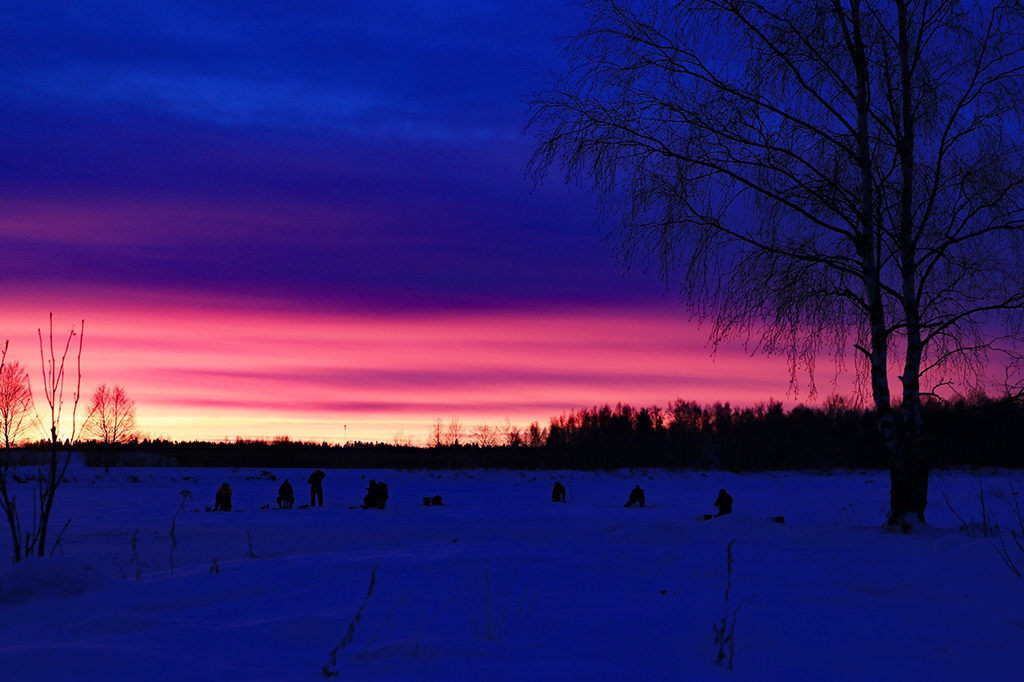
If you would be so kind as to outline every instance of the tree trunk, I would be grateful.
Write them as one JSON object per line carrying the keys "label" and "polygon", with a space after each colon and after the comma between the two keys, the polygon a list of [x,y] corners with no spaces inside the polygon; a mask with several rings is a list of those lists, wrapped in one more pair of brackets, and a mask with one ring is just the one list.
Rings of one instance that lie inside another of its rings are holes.
{"label": "tree trunk", "polygon": [[52,437],[51,444],[51,452],[47,484],[43,490],[40,501],[40,515],[37,554],[40,558],[45,556],[45,545],[49,518],[57,485],[57,448],[56,427],[52,427],[51,432]]}
{"label": "tree trunk", "polygon": [[869,81],[868,60],[863,40],[859,0],[851,2],[851,21],[853,48],[852,57],[856,74],[857,138],[857,162],[860,173],[859,233],[857,246],[869,323],[870,347],[869,355],[872,398],[875,406],[876,421],[881,439],[890,461],[894,464],[903,460],[903,453],[892,410],[888,378],[888,354],[889,334],[886,327],[879,266],[873,178],[869,119],[871,94]]}
{"label": "tree trunk", "polygon": [[923,424],[919,385],[921,354],[920,332],[919,327],[912,327],[913,332],[909,333],[907,355],[903,378],[903,429],[902,448],[891,461],[890,470],[891,483],[889,525],[900,525],[905,527],[912,522],[925,523],[924,511],[927,504],[930,464],[923,442]]}
{"label": "tree trunk", "polygon": [[903,389],[903,427],[902,449],[890,463],[891,483],[889,525],[907,526],[912,520],[923,523],[928,491],[929,467],[923,443],[923,423],[921,411],[920,382],[922,343],[917,286],[917,253],[913,218],[915,122],[912,97],[913,79],[911,65],[907,8],[905,0],[897,0],[898,44],[901,89],[899,137],[897,141],[901,179],[899,221],[899,242],[902,304],[907,335],[904,368],[901,378]]}
{"label": "tree trunk", "polygon": [[930,470],[924,458],[905,456],[892,462],[890,469],[890,514],[888,522],[890,526],[899,525],[908,529],[911,519],[924,523],[924,509],[927,503],[927,495]]}

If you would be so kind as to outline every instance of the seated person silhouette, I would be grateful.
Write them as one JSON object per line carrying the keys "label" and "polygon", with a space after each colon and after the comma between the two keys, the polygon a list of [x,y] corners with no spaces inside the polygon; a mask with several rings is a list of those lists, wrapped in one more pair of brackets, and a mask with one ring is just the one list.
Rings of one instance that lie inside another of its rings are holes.
{"label": "seated person silhouette", "polygon": [[232,508],[232,491],[228,483],[224,482],[217,491],[215,497],[215,504],[214,511],[230,511]]}
{"label": "seated person silhouette", "polygon": [[279,488],[277,502],[279,508],[292,508],[294,501],[294,492],[293,488],[288,480],[285,480]]}
{"label": "seated person silhouette", "polygon": [[370,479],[366,495],[364,496],[362,509],[385,509],[386,503],[389,496],[386,483]]}
{"label": "seated person silhouette", "polygon": [[644,507],[645,503],[645,495],[643,489],[637,484],[631,492],[628,500],[624,507]]}

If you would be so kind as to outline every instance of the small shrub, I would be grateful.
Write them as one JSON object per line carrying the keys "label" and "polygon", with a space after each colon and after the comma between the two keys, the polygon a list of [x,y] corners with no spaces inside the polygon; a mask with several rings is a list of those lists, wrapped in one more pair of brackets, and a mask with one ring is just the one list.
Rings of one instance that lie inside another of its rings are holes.
{"label": "small shrub", "polygon": [[372,569],[370,581],[367,593],[361,605],[349,623],[346,633],[340,642],[330,653],[329,659],[322,668],[322,673],[324,678],[335,678],[339,676],[337,668],[337,656],[339,652],[344,650],[352,640],[354,636],[356,628],[361,620],[365,609],[369,600],[372,595],[375,584],[376,574],[378,567],[376,564]]}
{"label": "small shrub", "polygon": [[169,532],[170,544],[169,558],[170,568],[170,574],[173,575],[174,569],[174,552],[177,544],[176,535],[176,521],[177,517],[184,508],[187,501],[191,499],[191,491],[185,489],[180,492],[181,501],[172,519],[171,527]]}
{"label": "small shrub", "polygon": [[1012,476],[1008,476],[1008,486],[1009,494],[1005,496],[1011,512],[1011,522],[1014,527],[1009,530],[1010,544],[1006,540],[1005,533],[998,534],[998,544],[992,537],[988,538],[999,556],[1010,571],[1019,578],[1024,578],[1024,507],[1021,503],[1020,498],[1021,492],[1017,483]]}
{"label": "small shrub", "polygon": [[253,560],[258,558],[254,550],[254,545],[252,536],[251,532],[247,528],[246,532],[248,543],[248,557]]}

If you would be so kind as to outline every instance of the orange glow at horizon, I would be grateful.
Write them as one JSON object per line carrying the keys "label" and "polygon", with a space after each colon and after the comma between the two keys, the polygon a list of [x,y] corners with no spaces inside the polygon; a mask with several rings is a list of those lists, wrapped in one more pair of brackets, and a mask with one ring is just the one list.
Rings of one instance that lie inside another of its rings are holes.
{"label": "orange glow at horizon", "polygon": [[[603,404],[665,405],[677,397],[704,403],[723,401],[746,405],[787,397],[788,371],[784,358],[752,357],[739,347],[722,347],[713,359],[706,345],[706,332],[687,320],[682,310],[551,310],[536,312],[478,312],[381,315],[305,312],[222,299],[200,303],[178,296],[136,295],[98,291],[53,310],[56,338],[86,318],[81,415],[87,398],[100,383],[123,385],[137,402],[139,426],[147,436],[183,440],[288,437],[316,441],[390,441],[399,433],[422,444],[434,419],[458,418],[464,426],[541,423],[568,410]],[[12,341],[8,359],[22,362],[29,371],[40,405],[37,327],[46,328],[49,303],[25,293],[7,316],[0,337]],[[71,388],[65,390],[65,413],[69,413]]]}

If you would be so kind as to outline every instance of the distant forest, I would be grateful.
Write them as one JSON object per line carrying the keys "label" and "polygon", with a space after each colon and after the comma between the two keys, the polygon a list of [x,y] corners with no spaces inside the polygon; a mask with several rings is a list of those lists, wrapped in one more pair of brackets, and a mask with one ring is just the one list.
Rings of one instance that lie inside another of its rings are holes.
{"label": "distant forest", "polygon": [[[786,411],[777,401],[749,408],[734,408],[727,404],[702,405],[679,399],[668,406],[635,408],[624,404],[583,409],[554,418],[546,428],[534,424],[523,430],[513,427],[486,429],[483,446],[472,432],[461,438],[458,429],[444,437],[438,421],[432,446],[418,447],[405,444],[355,442],[343,445],[291,441],[285,437],[269,441],[239,439],[232,442],[141,440],[122,444],[82,443],[75,446],[90,466],[293,467],[448,469],[471,468],[551,469],[717,469],[735,471],[854,468],[887,468],[871,412],[834,398],[822,407],[798,406]],[[1024,403],[980,397],[926,405],[927,445],[935,467],[974,466],[1024,468]],[[14,461],[28,462],[47,445],[39,444],[12,453]]]}

